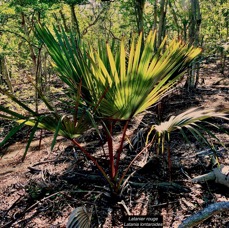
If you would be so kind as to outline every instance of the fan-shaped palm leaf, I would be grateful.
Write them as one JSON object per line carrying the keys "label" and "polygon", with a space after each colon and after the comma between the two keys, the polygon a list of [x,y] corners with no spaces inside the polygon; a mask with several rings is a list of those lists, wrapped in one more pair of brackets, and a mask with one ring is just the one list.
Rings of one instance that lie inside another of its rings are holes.
{"label": "fan-shaped palm leaf", "polygon": [[201,49],[192,47],[174,40],[165,46],[166,40],[165,38],[158,50],[155,53],[154,48],[156,33],[150,32],[145,42],[144,49],[141,51],[142,43],[142,33],[137,39],[134,37],[131,44],[129,55],[125,47],[125,43],[124,38],[120,44],[120,48],[117,50],[114,45],[110,46],[109,44],[99,46],[98,51],[89,46],[87,47],[81,42],[76,43],[72,35],[69,38],[62,30],[62,35],[56,31],[57,41],[48,30],[41,26],[37,26],[37,33],[46,45],[58,71],[62,80],[65,82],[75,91],[75,86],[82,81],[82,95],[88,104],[92,107],[96,108],[97,113],[100,117],[104,117],[112,119],[126,120],[143,111],[160,100],[182,74],[191,61],[201,52]]}
{"label": "fan-shaped palm leaf", "polygon": [[[126,58],[126,52],[124,46],[124,40],[121,41],[120,46],[120,50],[114,54],[115,51],[110,48],[109,44],[107,44],[106,50],[103,50],[109,61],[103,62],[99,52],[95,51],[96,50],[90,52],[92,73],[94,78],[95,87],[100,89],[100,93],[92,95],[98,99],[101,97],[102,92],[108,88],[106,93],[99,106],[98,112],[103,116],[115,119],[122,119],[126,120],[143,111],[160,100],[176,81],[179,76],[181,76],[187,66],[201,51],[200,49],[191,47],[191,48],[184,44],[174,41],[169,44],[164,53],[163,54],[161,49],[165,47],[165,39],[157,53],[153,50],[155,39],[155,33],[150,32],[145,42],[144,50],[141,52],[142,35],[139,36],[137,43],[133,39],[130,51],[129,58]],[[126,61],[128,61],[128,67],[126,67]],[[91,77],[91,75],[85,75],[85,77]]]}

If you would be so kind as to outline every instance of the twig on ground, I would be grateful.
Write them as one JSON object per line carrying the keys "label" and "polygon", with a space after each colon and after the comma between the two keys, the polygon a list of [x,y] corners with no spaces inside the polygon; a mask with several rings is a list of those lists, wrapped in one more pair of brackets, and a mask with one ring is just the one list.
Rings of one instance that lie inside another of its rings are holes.
{"label": "twig on ground", "polygon": [[[28,208],[24,210],[24,211],[20,213],[20,217],[21,218],[29,211],[35,207],[40,203],[47,200],[48,199],[58,194],[64,193],[66,191],[61,191],[54,193],[38,201],[32,205]],[[13,220],[12,220],[6,224],[2,226],[2,228],[7,227],[11,227],[11,225],[17,221],[17,223],[19,223],[23,220],[16,221],[19,219],[17,216],[17,218],[13,218]]]}
{"label": "twig on ground", "polygon": [[182,169],[184,168],[181,168],[181,171],[189,180],[192,179],[187,173],[187,172]]}
{"label": "twig on ground", "polygon": [[31,167],[37,166],[43,164],[54,162],[59,162],[68,160],[65,158],[63,159],[56,160],[56,159],[51,160],[43,161],[33,164],[33,166]]}
{"label": "twig on ground", "polygon": [[129,217],[131,214],[128,208],[123,200],[117,203],[120,205],[122,205],[126,212]]}
{"label": "twig on ground", "polygon": [[169,204],[173,204],[179,202],[177,201],[178,200],[174,201],[158,204],[152,205],[149,206],[152,207],[156,207],[165,206]]}
{"label": "twig on ground", "polygon": [[10,210],[14,208],[14,206],[25,196],[21,195],[11,206],[7,209],[3,216],[4,217],[7,215]]}

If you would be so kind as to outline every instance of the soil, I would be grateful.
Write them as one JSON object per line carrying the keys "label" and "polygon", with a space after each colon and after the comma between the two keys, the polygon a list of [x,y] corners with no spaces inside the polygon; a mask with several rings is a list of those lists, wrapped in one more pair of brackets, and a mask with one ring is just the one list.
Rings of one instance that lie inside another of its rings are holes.
{"label": "soil", "polygon": [[[154,147],[147,150],[135,161],[129,173],[136,171],[130,178],[120,198],[111,196],[106,183],[93,164],[84,157],[77,148],[73,147],[71,143],[59,136],[54,150],[50,151],[52,136],[42,131],[42,138],[40,142],[40,131],[36,136],[24,161],[22,161],[29,129],[24,128],[21,133],[15,136],[14,140],[2,149],[3,156],[0,161],[0,227],[37,227],[41,228],[52,227],[66,227],[69,216],[76,207],[85,207],[87,213],[92,212],[91,227],[123,227],[125,217],[128,213],[135,216],[140,215],[155,217],[162,216],[163,220],[163,227],[177,227],[186,218],[203,209],[214,202],[229,201],[229,188],[212,182],[200,183],[192,183],[191,178],[211,171],[214,165],[210,157],[204,157],[197,156],[197,152],[209,149],[199,144],[196,140],[190,137],[190,144],[186,143],[178,132],[172,135],[171,154],[172,169],[168,169],[167,153],[157,155]],[[160,111],[160,118],[164,120],[171,116],[189,108],[199,106],[207,108],[217,108],[218,110],[229,109],[229,81],[228,74],[221,75],[219,65],[215,63],[207,63],[202,65],[200,77],[201,82],[196,91],[187,93],[181,88],[176,90],[170,97],[163,100]],[[131,160],[144,146],[147,127],[153,124],[158,112],[155,107],[148,111],[131,122],[128,134],[132,134],[131,144],[125,146],[121,163],[121,173]],[[108,165],[107,161],[103,156],[103,151],[99,145],[95,131],[90,130],[78,139],[98,160],[104,168]],[[196,227],[229,227],[229,211],[223,211],[211,217]],[[225,132],[211,129],[215,135],[225,144],[226,150],[220,153],[218,157],[220,164],[229,165],[229,136]],[[0,128],[5,135],[10,127],[9,123],[1,120]],[[213,120],[223,127],[228,131],[229,127],[228,122],[221,120]],[[216,139],[210,141],[218,148],[222,147]],[[116,138],[119,139],[119,125]]]}

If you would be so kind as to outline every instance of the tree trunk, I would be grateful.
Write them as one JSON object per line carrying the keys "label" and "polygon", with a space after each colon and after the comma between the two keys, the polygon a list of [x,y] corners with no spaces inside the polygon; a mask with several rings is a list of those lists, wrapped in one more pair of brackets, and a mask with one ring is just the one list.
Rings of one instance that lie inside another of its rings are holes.
{"label": "tree trunk", "polygon": [[[153,30],[156,31],[157,29],[157,13],[158,7],[157,6],[158,0],[155,0],[154,3],[154,19]],[[156,52],[157,48],[157,40],[155,40],[154,45],[154,49]]]}
{"label": "tree trunk", "polygon": [[180,34],[181,36],[180,31],[181,29],[179,24],[178,21],[177,15],[173,5],[172,5],[171,1],[168,1],[169,7],[172,13],[174,20],[175,26],[176,24],[178,38],[180,38]]}
{"label": "tree trunk", "polygon": [[166,18],[166,14],[167,10],[168,0],[161,0],[160,3],[160,14],[159,23],[158,34],[158,38],[157,47],[159,47],[165,35],[165,30]]}
{"label": "tree trunk", "polygon": [[[27,39],[27,41],[29,46],[30,54],[33,64],[32,74],[35,76],[35,82],[38,89],[39,87],[39,85],[37,83],[39,80],[38,68],[37,63],[37,59],[33,45],[31,39],[30,34],[27,27],[26,22],[26,17],[24,13],[22,11],[21,14],[21,22],[22,28]],[[35,108],[37,112],[38,110],[38,92],[35,88]]]}
{"label": "tree trunk", "polygon": [[189,22],[185,20],[181,23],[183,23],[183,38],[185,42],[187,42],[187,38],[188,40],[187,35],[188,23]]}
{"label": "tree trunk", "polygon": [[157,28],[157,6],[158,0],[155,0],[154,3],[154,21],[153,30],[156,30]]}
{"label": "tree trunk", "polygon": [[75,11],[75,4],[70,4],[72,5],[69,5],[71,12],[72,27],[74,31],[76,31],[79,37],[80,37],[80,30],[78,21]]}
{"label": "tree trunk", "polygon": [[143,16],[144,14],[145,0],[137,0],[135,1],[135,5],[136,21],[137,23],[138,33],[143,32],[144,28],[144,20]]}
{"label": "tree trunk", "polygon": [[[191,3],[189,16],[190,20],[189,33],[189,41],[190,45],[198,46],[199,44],[199,37],[201,21],[201,14],[200,9],[199,0],[191,0]],[[188,90],[191,90],[196,88],[198,83],[199,73],[199,64],[196,59],[192,64],[189,71],[189,76],[186,82],[186,86]]]}
{"label": "tree trunk", "polygon": [[144,14],[145,0],[136,0],[134,5],[135,11],[136,21],[137,23],[138,33],[141,33],[142,31],[142,41],[141,50],[143,50],[144,46],[144,16],[143,18]]}
{"label": "tree trunk", "polygon": [[[29,47],[31,58],[33,62],[34,67],[36,70],[36,57],[35,52],[33,48],[33,46],[31,42],[29,33],[28,29],[26,25],[26,17],[24,13],[22,11],[21,15],[22,23],[21,21],[23,32],[24,30],[24,34],[26,35],[29,46]],[[34,71],[35,73],[35,70]]]}
{"label": "tree trunk", "polygon": [[9,73],[7,65],[6,58],[5,56],[0,56],[0,84],[1,84],[5,83],[11,92],[12,93],[14,92],[11,81],[10,73]]}
{"label": "tree trunk", "polygon": [[190,23],[189,36],[189,40],[190,44],[192,44],[196,46],[199,44],[199,37],[201,21],[201,14],[200,9],[199,0],[191,0],[190,18]]}
{"label": "tree trunk", "polygon": [[[66,19],[64,14],[62,10],[59,10],[60,15],[62,20],[65,31],[65,32],[69,32],[69,28],[68,28]],[[78,32],[79,32],[79,31],[78,30]]]}
{"label": "tree trunk", "polygon": [[52,15],[55,20],[55,26],[56,28],[60,33],[61,29],[61,25],[60,20],[55,12],[53,13],[52,14]]}
{"label": "tree trunk", "polygon": [[213,180],[217,183],[221,184],[227,187],[229,187],[229,166],[220,165],[222,166],[215,168],[209,173],[199,176],[196,177],[192,179],[192,182],[204,182],[208,181]]}

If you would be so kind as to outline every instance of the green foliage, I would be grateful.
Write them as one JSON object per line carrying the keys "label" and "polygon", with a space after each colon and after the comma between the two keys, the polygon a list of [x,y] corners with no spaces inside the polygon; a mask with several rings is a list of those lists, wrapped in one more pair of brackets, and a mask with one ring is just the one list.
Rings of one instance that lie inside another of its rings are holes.
{"label": "green foliage", "polygon": [[88,0],[63,0],[64,3],[71,5],[76,5],[87,4],[88,2]]}
{"label": "green foliage", "polygon": [[[55,143],[57,135],[63,136],[71,140],[74,144],[78,146],[87,157],[92,160],[107,180],[114,192],[118,193],[124,176],[118,178],[119,172],[119,163],[128,123],[131,118],[147,109],[157,102],[166,95],[169,90],[183,74],[186,68],[190,63],[201,51],[201,49],[191,47],[175,40],[166,45],[166,39],[155,53],[154,48],[156,33],[150,32],[145,42],[144,49],[141,49],[142,33],[138,38],[134,37],[131,43],[129,52],[126,50],[124,39],[120,42],[118,51],[115,45],[101,44],[96,51],[90,45],[86,46],[81,40],[76,40],[73,34],[67,35],[62,28],[61,34],[55,29],[57,39],[50,32],[47,28],[37,25],[36,30],[37,36],[46,46],[61,80],[68,85],[72,95],[72,107],[74,107],[70,115],[64,114],[63,110],[58,112],[36,86],[41,98],[49,111],[48,113],[37,113],[31,109],[13,95],[1,90],[0,92],[8,96],[30,115],[24,115],[18,114],[0,105],[0,110],[5,113],[2,117],[12,119],[21,124],[29,125],[33,127],[26,150],[26,153],[36,129],[40,128],[45,129],[54,133],[52,149]],[[107,136],[108,146],[108,152],[110,164],[110,174],[106,174],[104,170],[98,163],[94,157],[83,148],[79,144],[76,139],[77,135],[81,134],[90,127],[94,127],[98,130],[97,124],[101,123]],[[123,131],[123,135],[117,152],[113,151],[113,133],[112,129],[117,120],[126,122]],[[14,132],[20,128],[19,126]]]}
{"label": "green foliage", "polygon": [[227,1],[215,1],[217,2],[209,1],[203,1],[202,4],[202,18],[203,16],[202,25],[202,32],[204,39],[204,48],[206,48],[206,55],[218,53],[216,52],[220,51],[220,46],[228,41],[228,29],[229,23],[228,25],[229,17],[229,2]]}
{"label": "green foliage", "polygon": [[[38,84],[34,83],[34,87],[47,109],[41,113],[35,110],[15,94],[9,93],[0,86],[0,92],[9,98],[19,109],[15,110],[9,105],[0,105],[0,117],[14,121],[19,124],[14,127],[0,145],[4,143],[25,125],[30,125],[32,129],[25,152],[24,157],[37,129],[46,129],[54,134],[52,145],[52,150],[58,135],[68,138],[95,164],[107,180],[114,192],[118,193],[129,166],[122,176],[119,172],[119,164],[129,120],[158,102],[162,98],[168,94],[170,90],[182,76],[193,59],[200,54],[201,49],[193,47],[176,40],[164,39],[159,48],[155,50],[156,34],[151,31],[145,40],[141,35],[133,35],[131,41],[125,39],[122,35],[128,36],[137,30],[135,5],[133,0],[117,1],[107,4],[97,0],[93,4],[83,0],[49,1],[45,0],[21,1],[17,0],[0,6],[0,22],[2,26],[0,30],[0,55],[8,55],[13,66],[14,74],[19,69],[32,72],[33,64],[38,64],[38,60],[46,50],[41,48],[45,45],[59,78],[68,88],[64,91],[65,95],[64,101],[68,111],[57,109],[53,103],[43,94]],[[160,139],[159,143],[164,143],[166,135],[170,140],[170,133],[178,129],[187,128],[197,139],[201,139],[206,142],[201,130],[206,131],[211,137],[215,137],[210,131],[197,125],[198,121],[202,121],[213,116],[224,118],[225,114],[212,111],[189,110],[158,125],[153,126],[151,130],[155,130]],[[227,19],[228,17],[227,2],[216,3],[203,1],[201,6],[203,17],[203,32],[207,34],[204,39],[208,48],[219,39],[224,40],[228,31]],[[95,128],[99,135],[99,126],[102,126],[107,138],[110,173],[105,173],[104,168],[99,165],[96,159],[77,142],[77,137],[90,128]],[[189,1],[170,1],[170,9],[167,13],[167,25],[168,37],[177,35],[186,39],[189,23]],[[154,12],[154,1],[147,1],[148,6],[143,9],[145,33],[147,29],[152,29],[152,23],[158,24],[159,16],[159,1]],[[69,5],[74,6],[75,11],[84,42],[74,36],[76,31],[69,32],[71,25]],[[113,128],[117,121],[124,121],[124,126],[119,146],[117,151],[113,151]],[[54,21],[52,13],[56,15],[54,32],[55,36],[51,31],[50,26]],[[45,27],[38,25],[34,28],[35,21],[40,21]],[[111,37],[115,38],[118,42],[109,43]],[[215,8],[211,12],[213,16],[209,17],[209,8]],[[35,58],[31,62],[31,52]],[[50,8],[56,2],[56,7]],[[89,46],[84,40],[89,40]],[[172,10],[174,6],[176,15]],[[183,136],[187,139],[182,129]],[[223,18],[217,18],[222,14]]]}
{"label": "green foliage", "polygon": [[65,33],[63,37],[56,31],[58,42],[47,29],[37,26],[37,31],[39,36],[46,44],[49,52],[55,64],[56,69],[60,74],[60,78],[74,91],[77,85],[82,81],[82,94],[84,101],[94,109],[95,109],[99,117],[120,120],[127,120],[156,103],[171,87],[182,74],[185,68],[201,50],[190,48],[186,45],[180,42],[172,41],[166,48],[166,50],[163,54],[162,51],[165,46],[165,39],[157,52],[154,52],[153,47],[155,41],[156,33],[150,33],[145,42],[145,47],[142,53],[141,50],[142,34],[137,40],[133,39],[129,54],[127,59],[124,40],[121,41],[119,50],[115,50],[116,55],[109,44],[101,45],[97,51],[89,46],[87,51],[84,44],[81,52],[80,43],[75,44],[75,39],[71,36],[69,40]]}

